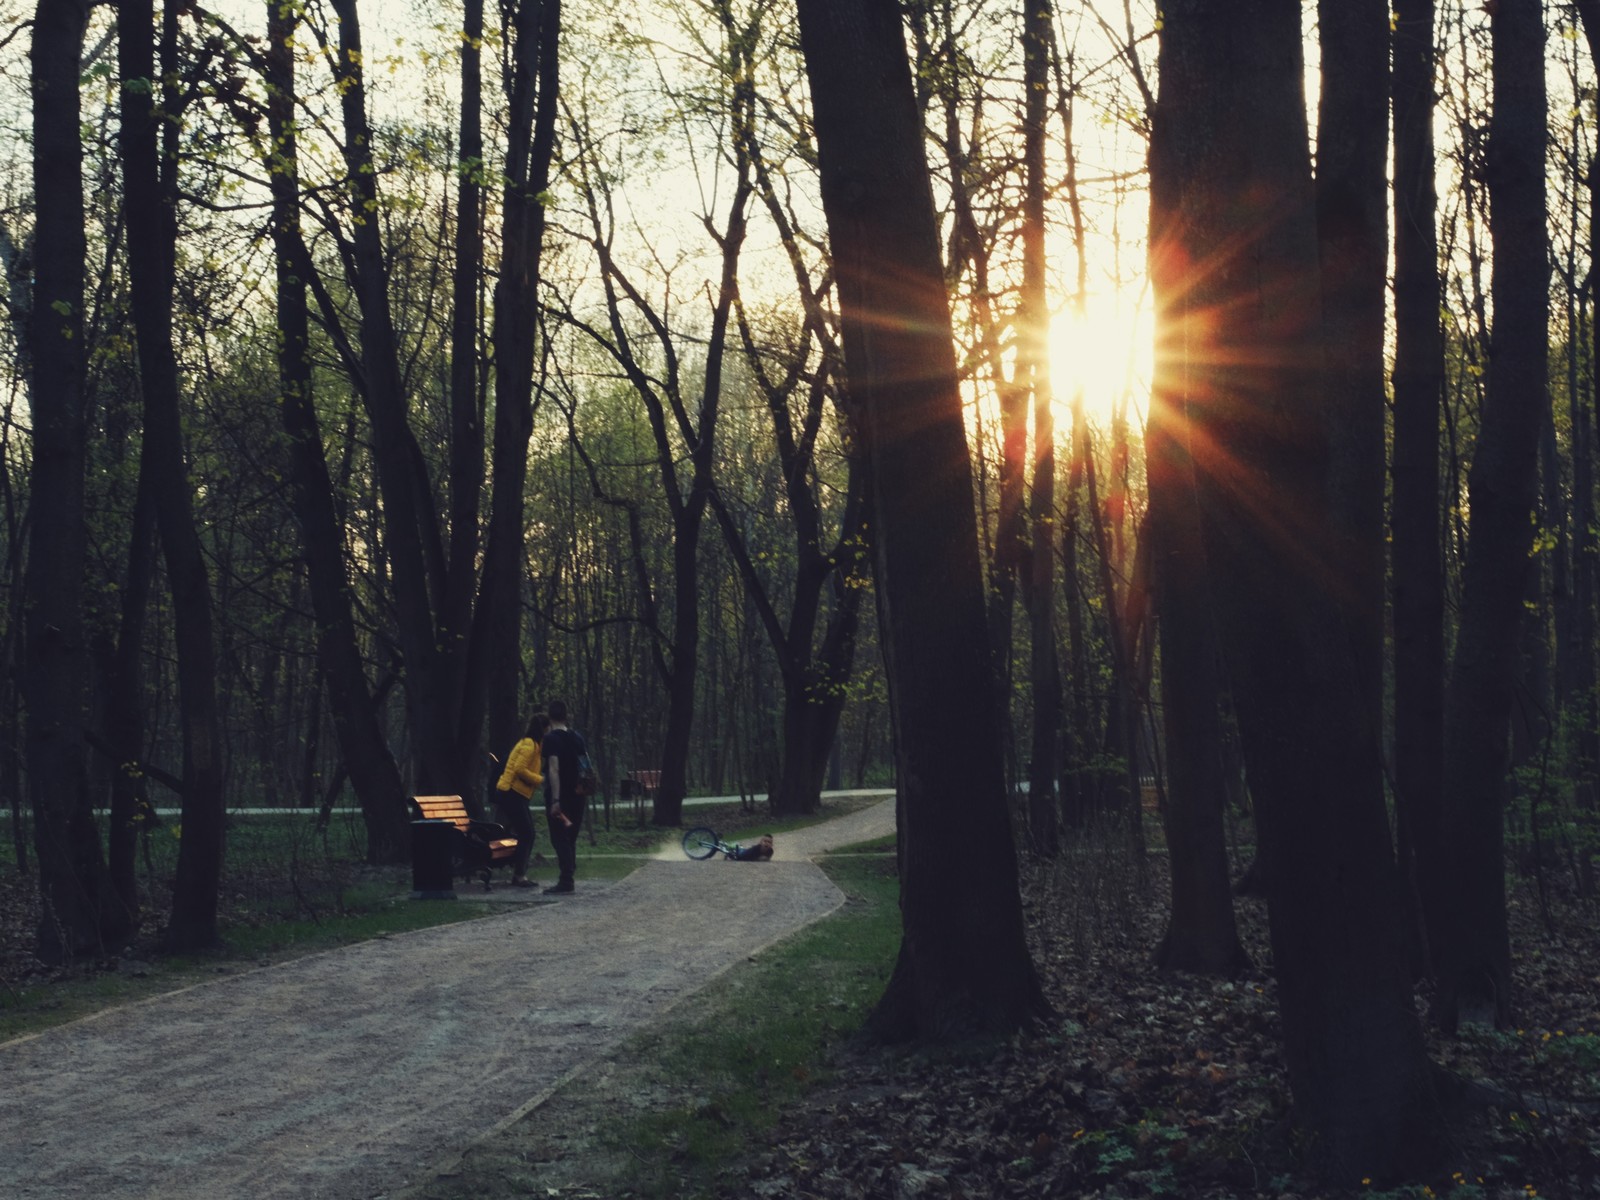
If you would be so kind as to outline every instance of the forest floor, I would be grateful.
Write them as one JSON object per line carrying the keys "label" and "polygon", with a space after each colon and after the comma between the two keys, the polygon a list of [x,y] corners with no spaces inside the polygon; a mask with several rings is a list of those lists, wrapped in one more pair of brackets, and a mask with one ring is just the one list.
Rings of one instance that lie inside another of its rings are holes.
{"label": "forest floor", "polygon": [[834,1077],[790,1111],[742,1180],[721,1196],[757,1194],[851,1200],[860,1197],[1180,1197],[1209,1200],[1330,1196],[1495,1198],[1600,1197],[1600,954],[1592,906],[1555,905],[1546,925],[1530,886],[1513,888],[1518,1029],[1442,1039],[1427,1025],[1425,994],[1417,998],[1434,1059],[1462,1077],[1492,1084],[1503,1101],[1456,1125],[1452,1158],[1433,1178],[1402,1185],[1370,1179],[1354,1190],[1328,1189],[1307,1178],[1292,1134],[1263,901],[1240,901],[1241,932],[1254,965],[1243,977],[1222,981],[1159,972],[1150,959],[1165,924],[1165,863],[1153,861],[1144,888],[1122,886],[1135,868],[1118,868],[1114,856],[1025,869],[1025,906],[1035,958],[1059,1018],[1055,1026],[976,1054],[900,1054],[858,1045],[840,1054]]}
{"label": "forest floor", "polygon": [[[1306,1177],[1290,1132],[1263,903],[1244,898],[1237,908],[1253,968],[1230,982],[1163,974],[1149,964],[1166,905],[1164,860],[1099,845],[1048,864],[1024,863],[1024,904],[1034,956],[1058,1019],[1052,1026],[999,1044],[945,1053],[886,1049],[841,1036],[765,1133],[749,1138],[693,1195],[828,1200],[1166,1196],[1205,1200],[1359,1196],[1459,1200],[1600,1196],[1600,956],[1593,903],[1574,900],[1557,877],[1511,879],[1519,1028],[1446,1040],[1430,1034],[1434,1059],[1464,1077],[1491,1083],[1502,1097],[1459,1124],[1454,1152],[1434,1178],[1401,1185],[1379,1180],[1339,1192]],[[498,1046],[472,1050],[440,1077],[437,1057],[370,1068],[391,1091],[443,1090],[445,1106],[469,1113],[467,1124],[418,1134],[428,1168],[384,1158],[364,1100],[326,1162],[291,1153],[297,1174],[276,1180],[251,1166],[252,1190],[264,1195],[621,1197],[689,1194],[622,1183],[638,1150],[603,1135],[623,1109],[707,1107],[705,1082],[690,1072],[663,1079],[637,1036],[620,1049],[562,1059],[562,1038],[533,1051],[561,1069],[551,1084],[509,1106]],[[514,929],[494,919],[307,959],[323,964],[283,1013],[301,1037],[331,1035],[320,1014],[337,1009],[352,971],[359,986],[362,956],[391,957],[398,941],[480,939],[492,962]],[[718,1021],[716,998],[688,979],[634,1005],[648,1025]],[[134,1092],[132,1164],[174,1157],[165,1140],[194,1134],[175,1129],[163,1104]],[[65,1073],[59,1055],[44,1068],[55,1073],[61,1103],[108,1110],[96,1081],[115,1066],[96,1057]],[[225,1135],[213,1153],[242,1153],[226,1132],[249,1112],[250,1090],[225,1074],[210,1093]],[[12,1147],[26,1164],[72,1157],[45,1117],[29,1116],[42,1132]],[[749,904],[720,888],[761,878],[729,865],[714,892],[693,885],[716,918]],[[611,995],[631,984],[591,946],[596,988]],[[661,942],[681,921],[647,931],[657,962],[683,961],[682,941]],[[0,897],[0,946],[14,946],[22,901]],[[734,979],[753,969],[739,954],[703,964],[701,982],[732,962]],[[818,915],[832,904],[825,884],[807,873],[806,892]],[[596,887],[590,901],[622,902],[638,882]],[[5,1194],[50,1197],[81,1194],[63,1185]],[[340,1070],[359,1069],[371,1046],[354,1045]],[[672,863],[651,886],[676,886],[662,874],[721,865]],[[324,1188],[306,1186],[306,1166],[331,1169]],[[504,1182],[537,1166],[535,1190]],[[523,1003],[507,1028],[526,1023],[540,1005]],[[312,1090],[306,1100],[316,1121],[332,1121]],[[103,1118],[91,1117],[87,1145],[104,1140]],[[190,1017],[166,1017],[180,1046]],[[91,1173],[82,1194],[113,1194]],[[659,903],[668,893],[640,892],[631,901]],[[511,1056],[526,1069],[527,1047]],[[428,1019],[456,1021],[441,1008]]]}
{"label": "forest floor", "polygon": [[[1309,1175],[1290,1125],[1263,901],[1240,900],[1241,933],[1255,965],[1231,982],[1168,974],[1150,965],[1167,904],[1164,862],[1101,845],[1048,865],[1024,863],[1025,908],[1034,955],[1058,1018],[1052,1026],[996,1044],[948,1052],[904,1051],[842,1038],[765,1130],[679,1188],[673,1170],[688,1178],[697,1134],[680,1126],[663,1140],[623,1117],[645,1109],[688,1114],[689,1123],[734,1125],[712,1081],[676,1064],[669,1047],[695,1035],[672,1020],[654,1039],[638,1039],[562,1088],[544,1109],[476,1144],[452,1173],[404,1195],[410,1200],[536,1195],[567,1200],[692,1196],[792,1200],[1143,1200],[1295,1200],[1358,1197],[1362,1200],[1517,1200],[1600,1196],[1600,969],[1592,907],[1552,897],[1547,924],[1531,881],[1513,881],[1512,902],[1521,1028],[1440,1039],[1426,1023],[1426,994],[1416,998],[1435,1062],[1499,1089],[1499,1102],[1456,1119],[1451,1157],[1431,1178],[1403,1183],[1373,1179],[1353,1188],[1330,1188]],[[737,1017],[711,996],[698,1021],[724,1027],[723,1044],[739,1045]],[[787,993],[780,975],[758,984],[776,1007]]]}

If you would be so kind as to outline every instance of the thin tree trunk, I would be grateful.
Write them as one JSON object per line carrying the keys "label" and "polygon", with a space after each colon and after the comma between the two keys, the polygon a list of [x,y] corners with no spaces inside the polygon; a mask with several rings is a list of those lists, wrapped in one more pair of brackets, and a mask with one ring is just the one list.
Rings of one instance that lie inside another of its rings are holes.
{"label": "thin tree trunk", "polygon": [[1084,465],[1091,451],[1081,388],[1073,398],[1071,448],[1067,485],[1068,492],[1062,534],[1063,575],[1068,625],[1068,673],[1071,683],[1071,704],[1065,716],[1062,797],[1063,810],[1068,827],[1082,828],[1097,789],[1089,777],[1090,745],[1090,722],[1087,689],[1089,674],[1079,563],[1080,531]]}
{"label": "thin tree trunk", "polygon": [[[1570,400],[1573,447],[1573,602],[1576,670],[1572,688],[1580,706],[1575,768],[1584,804],[1592,809],[1597,800],[1597,780],[1600,776],[1600,698],[1597,693],[1596,666],[1596,566],[1594,457],[1596,450],[1595,397],[1600,394],[1600,270],[1589,271],[1590,389],[1586,396],[1574,389]],[[1600,0],[1578,0],[1577,4],[1593,70],[1600,69]],[[1587,174],[1589,227],[1592,240],[1600,226],[1600,156],[1591,159]]]}
{"label": "thin tree trunk", "polygon": [[292,9],[277,0],[266,0],[268,39],[266,70],[269,133],[272,149],[267,160],[273,204],[272,228],[276,251],[280,417],[287,437],[294,506],[302,536],[313,611],[316,616],[318,665],[348,775],[364,816],[368,862],[399,861],[410,849],[404,783],[386,738],[366,676],[348,591],[344,546],[315,402],[306,289],[312,268],[301,237],[297,140],[293,117],[295,98],[293,36],[297,22]]}
{"label": "thin tree trunk", "polygon": [[[141,471],[153,480],[157,523],[172,596],[184,755],[181,840],[167,943],[174,950],[199,950],[217,942],[217,909],[224,841],[222,738],[218,713],[210,586],[184,456],[177,363],[173,348],[172,311],[176,246],[176,112],[157,116],[155,20],[153,0],[130,0],[120,8],[118,28],[123,123],[121,143],[129,233],[129,276],[145,416]],[[163,14],[161,79],[172,74],[177,15],[170,5]]]}
{"label": "thin tree trunk", "polygon": [[1054,856],[1059,844],[1059,812],[1056,789],[1061,701],[1054,626],[1054,430],[1049,341],[1050,314],[1046,290],[1045,204],[1047,192],[1045,146],[1053,6],[1045,0],[1024,0],[1024,113],[1023,279],[1021,305],[1021,381],[1031,391],[1034,438],[1032,486],[1029,514],[1031,537],[1025,579],[1024,597],[1029,616],[1032,719],[1028,807],[1030,840],[1036,852]]}
{"label": "thin tree trunk", "polygon": [[383,245],[372,128],[366,110],[362,40],[356,0],[331,0],[339,25],[335,75],[343,115],[346,176],[352,203],[350,262],[352,284],[361,315],[361,391],[372,426],[372,452],[381,493],[385,559],[391,572],[399,641],[405,665],[404,681],[418,792],[455,791],[465,771],[456,740],[462,677],[456,667],[465,650],[464,630],[446,634],[435,628],[435,604],[442,604],[446,566],[419,448],[407,423],[405,390],[390,302],[388,270]]}
{"label": "thin tree trunk", "polygon": [[[484,0],[463,0],[459,55],[460,105],[451,301],[449,413],[450,424],[448,514],[449,566],[440,603],[439,625],[445,637],[465,635],[471,629],[475,646],[474,602],[480,585],[476,569],[480,546],[480,499],[484,462],[484,398],[480,387],[479,342],[484,245],[484,181],[487,176],[482,133],[482,59]],[[502,754],[514,741],[518,726],[514,684],[519,655],[513,640],[507,663],[513,684],[507,696],[489,696],[490,687],[471,675],[474,656],[468,652],[458,741],[463,745],[480,745],[485,704],[491,713],[502,713],[500,726],[492,728],[491,742]],[[457,783],[464,795],[481,796],[475,773]],[[475,754],[457,761],[475,768],[482,758]],[[497,406],[513,399],[499,390],[500,379],[496,388]],[[497,669],[492,676],[497,684],[507,673]],[[526,445],[517,456],[519,464],[526,461]],[[509,106],[516,112],[516,96]],[[517,130],[511,130],[513,148]]]}
{"label": "thin tree trunk", "polygon": [[151,816],[147,776],[142,764],[145,756],[145,700],[142,668],[149,602],[153,586],[156,528],[153,482],[139,472],[125,578],[121,590],[118,634],[107,673],[104,719],[112,773],[108,838],[109,867],[116,891],[135,924],[140,916],[136,853],[139,834]]}

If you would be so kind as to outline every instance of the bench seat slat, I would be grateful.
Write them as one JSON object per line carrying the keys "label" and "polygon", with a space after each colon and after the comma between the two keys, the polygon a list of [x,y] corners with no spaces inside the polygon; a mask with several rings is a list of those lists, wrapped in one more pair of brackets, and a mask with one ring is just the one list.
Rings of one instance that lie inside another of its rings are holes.
{"label": "bench seat slat", "polygon": [[497,823],[474,820],[468,812],[461,796],[414,796],[409,799],[413,808],[422,820],[441,820],[450,822],[466,837],[468,846],[477,847],[471,853],[477,857],[487,891],[489,884],[489,867],[513,860],[520,844],[516,838],[493,836],[504,832],[504,828]]}

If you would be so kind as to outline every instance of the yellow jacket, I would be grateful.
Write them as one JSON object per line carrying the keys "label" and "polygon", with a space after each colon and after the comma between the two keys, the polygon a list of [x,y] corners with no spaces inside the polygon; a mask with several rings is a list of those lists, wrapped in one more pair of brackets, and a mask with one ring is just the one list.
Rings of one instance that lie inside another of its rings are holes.
{"label": "yellow jacket", "polygon": [[509,755],[504,770],[496,785],[498,791],[513,791],[530,799],[543,783],[541,745],[532,738],[525,737],[516,743]]}

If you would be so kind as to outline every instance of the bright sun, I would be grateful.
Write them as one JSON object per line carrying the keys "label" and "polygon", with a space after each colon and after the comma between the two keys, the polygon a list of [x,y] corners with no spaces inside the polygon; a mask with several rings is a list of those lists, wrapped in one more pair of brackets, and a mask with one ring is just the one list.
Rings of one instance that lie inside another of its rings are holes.
{"label": "bright sun", "polygon": [[1153,356],[1153,324],[1147,305],[1118,304],[1114,299],[1089,304],[1081,315],[1066,306],[1052,318],[1050,329],[1050,374],[1059,421],[1067,418],[1076,391],[1082,388],[1086,413],[1091,423],[1104,423],[1125,403],[1141,415],[1146,407]]}

